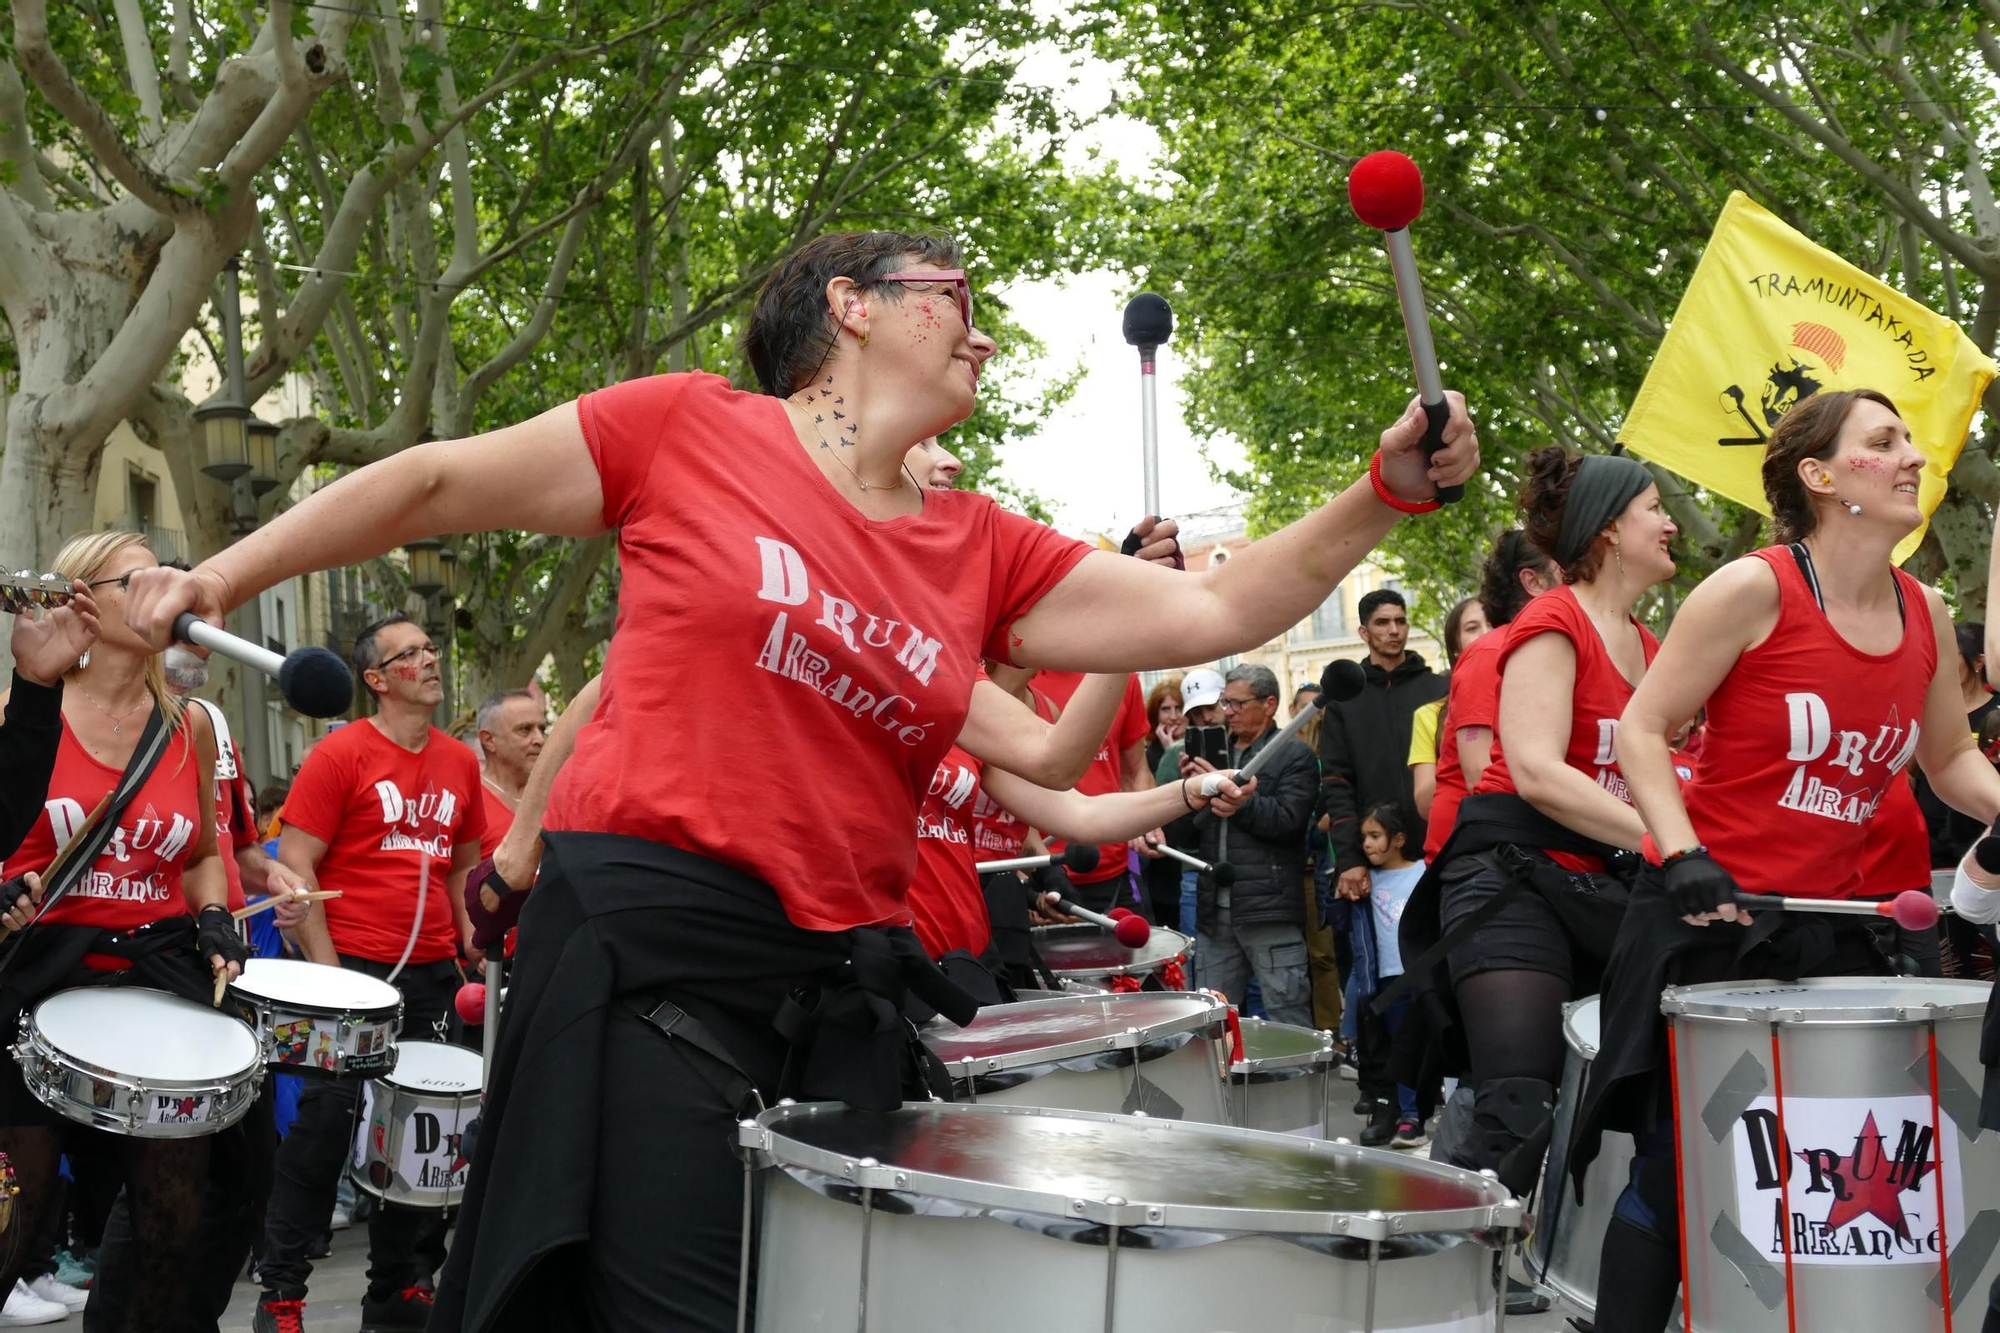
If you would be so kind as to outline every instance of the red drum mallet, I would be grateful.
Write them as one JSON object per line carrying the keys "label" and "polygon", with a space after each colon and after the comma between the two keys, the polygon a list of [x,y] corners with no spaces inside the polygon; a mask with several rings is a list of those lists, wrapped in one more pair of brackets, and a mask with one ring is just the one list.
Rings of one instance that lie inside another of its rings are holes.
{"label": "red drum mallet", "polygon": [[[1415,163],[1403,153],[1387,150],[1369,154],[1356,163],[1349,177],[1350,204],[1360,221],[1384,233],[1427,427],[1424,442],[1425,453],[1432,456],[1444,447],[1442,433],[1451,416],[1439,373],[1421,281],[1407,230],[1422,212],[1424,197],[1423,179]],[[1439,486],[1436,499],[1447,505],[1463,498],[1462,485]]]}
{"label": "red drum mallet", "polygon": [[1733,901],[1738,908],[1752,911],[1775,910],[1882,916],[1892,919],[1901,928],[1917,933],[1936,926],[1940,913],[1936,901],[1927,891],[1907,890],[1888,900],[1816,899],[1745,893],[1735,893]]}
{"label": "red drum mallet", "polygon": [[1135,949],[1145,946],[1150,937],[1150,925],[1142,918],[1127,912],[1123,917],[1115,914],[1127,909],[1113,909],[1114,915],[1101,914],[1059,897],[1054,904],[1057,910],[1105,929],[1111,933],[1123,947]]}

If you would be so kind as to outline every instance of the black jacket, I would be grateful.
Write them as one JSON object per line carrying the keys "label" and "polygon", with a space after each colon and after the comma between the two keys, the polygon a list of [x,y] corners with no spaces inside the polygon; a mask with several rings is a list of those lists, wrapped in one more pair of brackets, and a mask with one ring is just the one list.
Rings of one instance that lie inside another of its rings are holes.
{"label": "black jacket", "polygon": [[0,860],[12,855],[43,812],[61,733],[62,684],[46,687],[27,682],[15,672],[0,732],[0,799]]}
{"label": "black jacket", "polygon": [[1445,696],[1448,678],[1430,670],[1420,655],[1412,652],[1390,673],[1370,661],[1363,664],[1366,686],[1355,698],[1326,705],[1318,749],[1322,777],[1317,811],[1331,817],[1330,836],[1337,874],[1367,863],[1361,849],[1359,820],[1371,806],[1391,800],[1402,802],[1408,822],[1408,846],[1422,847],[1425,835],[1424,821],[1416,815],[1408,758],[1414,712],[1423,705]]}
{"label": "black jacket", "polygon": [[[1307,866],[1305,834],[1313,818],[1319,767],[1309,746],[1290,738],[1256,774],[1257,788],[1247,803],[1226,821],[1204,810],[1193,817],[1202,859],[1213,864],[1226,863],[1234,869],[1230,909],[1232,924],[1280,923],[1304,925],[1303,877]],[[1198,898],[1199,930],[1212,934],[1216,928],[1215,886],[1204,876]],[[1231,751],[1239,764],[1270,747],[1279,730],[1274,725],[1246,748]],[[1222,838],[1227,825],[1226,852]]]}

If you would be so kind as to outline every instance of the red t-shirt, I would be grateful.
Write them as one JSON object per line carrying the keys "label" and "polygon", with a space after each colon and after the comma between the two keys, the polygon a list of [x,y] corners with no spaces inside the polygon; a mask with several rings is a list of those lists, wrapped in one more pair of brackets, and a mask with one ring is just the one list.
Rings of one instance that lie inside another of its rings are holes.
{"label": "red t-shirt", "polygon": [[917,812],[917,869],[907,897],[915,933],[933,959],[958,948],[978,956],[992,938],[989,915],[975,866],[977,859],[971,841],[972,808],[982,795],[980,780],[984,769],[980,761],[953,745],[937,768]]}
{"label": "red t-shirt", "polygon": [[[972,842],[977,862],[1022,857],[1028,825],[1011,812],[999,806],[981,786],[975,797],[972,814]],[[1029,692],[1035,714],[1052,724],[1059,716],[1059,708],[1044,694],[1029,686]]]}
{"label": "red t-shirt", "polygon": [[[1517,648],[1539,634],[1556,633],[1569,640],[1576,655],[1576,667],[1569,740],[1565,755],[1566,762],[1623,802],[1630,803],[1630,793],[1616,763],[1615,739],[1618,722],[1634,691],[1613,662],[1599,634],[1570,587],[1565,586],[1533,599],[1510,625],[1496,664],[1502,676]],[[1504,755],[1504,738],[1496,730],[1491,761],[1473,794],[1516,792]],[[1598,859],[1549,850],[1552,859],[1572,870],[1601,870]],[[1656,636],[1634,619],[1643,647],[1644,659],[1649,668],[1659,648]]]}
{"label": "red t-shirt", "polygon": [[[233,912],[247,903],[235,854],[239,829],[249,831],[242,836],[255,838],[254,801],[245,776],[241,751],[231,736],[225,747],[219,743],[215,778],[217,851],[225,871],[228,905]],[[188,699],[187,707],[201,707],[208,712],[215,735],[219,738],[226,734],[226,721],[219,727],[215,725],[220,712],[219,708],[202,700]]]}
{"label": "red t-shirt", "polygon": [[[882,521],[864,518],[806,456],[779,399],[734,391],[722,378],[696,373],[632,380],[582,397],[578,414],[605,493],[604,521],[618,528],[621,600],[598,707],[558,780],[549,828],[620,833],[669,843],[739,868],[770,884],[795,925],[822,931],[909,920],[904,897],[917,869],[913,829],[920,797],[964,722],[981,655],[1008,661],[1009,630],[1090,548],[969,492],[923,491],[921,513]],[[822,403],[829,439],[840,435],[831,398]],[[696,681],[705,706],[686,707]]]}
{"label": "red t-shirt", "polygon": [[[1086,795],[1101,795],[1124,791],[1122,754],[1149,734],[1144,695],[1135,676],[1128,676],[1125,691],[1104,741],[1086,773],[1075,785],[1075,790]],[[1128,843],[1121,842],[1100,846],[1100,864],[1089,873],[1071,871],[1072,882],[1080,884],[1103,883],[1128,872]],[[1084,679],[1083,673],[1045,670],[1036,675],[1036,683],[1058,704],[1066,709]],[[1067,844],[1057,838],[1048,840],[1050,852],[1061,853]]]}
{"label": "red t-shirt", "polygon": [[482,779],[480,786],[485,820],[485,834],[481,841],[484,855],[491,856],[511,827],[515,814]]}
{"label": "red t-shirt", "polygon": [[[169,741],[149,778],[123,810],[119,824],[90,870],[42,919],[46,922],[125,930],[187,914],[181,875],[199,835],[200,808],[198,763],[185,719]],[[94,760],[64,721],[43,814],[30,827],[18,850],[0,868],[4,876],[46,871],[59,847],[67,843],[89,814],[117,785],[124,770]]]}
{"label": "red t-shirt", "polygon": [[419,884],[425,884],[422,925],[409,959],[420,964],[455,957],[458,933],[446,886],[456,846],[484,844],[485,818],[477,760],[467,747],[432,727],[423,750],[412,753],[388,738],[368,719],[334,731],[311,751],[291,787],[284,808],[285,823],[328,844],[316,871],[319,887],[344,894],[323,904],[332,941],[339,952],[391,964],[403,956],[416,914]]}
{"label": "red t-shirt", "polygon": [[1458,807],[1467,791],[1464,773],[1460,765],[1456,735],[1459,728],[1479,726],[1497,730],[1500,650],[1507,636],[1507,626],[1492,629],[1464,649],[1451,672],[1447,704],[1440,721],[1439,750],[1432,803],[1427,820],[1426,859],[1435,859],[1452,831]]}
{"label": "red t-shirt", "polygon": [[1891,894],[1911,889],[1930,890],[1931,874],[1928,827],[1906,772],[1895,775],[1874,818],[1869,822],[1861,860],[1861,882],[1856,891],[1871,896]]}
{"label": "red t-shirt", "polygon": [[1898,649],[1880,656],[1861,653],[1837,633],[1820,610],[1788,547],[1770,547],[1750,554],[1769,563],[1779,582],[1778,622],[1764,642],[1745,652],[1708,699],[1706,728],[1693,779],[1684,789],[1687,812],[1699,840],[1745,891],[1804,897],[1848,897],[1867,889],[1861,865],[1885,789],[1915,756],[1926,692],[1937,667],[1937,642],[1924,590],[1912,577],[1894,572],[1904,600],[1904,638]]}

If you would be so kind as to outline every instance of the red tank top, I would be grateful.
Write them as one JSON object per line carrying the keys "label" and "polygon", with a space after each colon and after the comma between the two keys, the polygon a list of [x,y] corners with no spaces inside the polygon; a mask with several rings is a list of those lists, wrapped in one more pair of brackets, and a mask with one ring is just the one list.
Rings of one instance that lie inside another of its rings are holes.
{"label": "red tank top", "polygon": [[[188,913],[182,893],[182,870],[200,834],[198,764],[185,721],[167,745],[148,780],[127,805],[117,828],[94,865],[43,921],[125,930]],[[91,757],[64,722],[44,812],[0,871],[7,876],[46,870],[56,852],[119,781],[123,770],[106,765]]]}
{"label": "red tank top", "polygon": [[1693,779],[1684,789],[1687,812],[1699,840],[1745,891],[1804,897],[1850,897],[1864,890],[1863,855],[1870,839],[1888,831],[1869,825],[1891,781],[1915,756],[1926,693],[1938,665],[1935,631],[1922,585],[1899,570],[1892,572],[1902,593],[1904,634],[1901,646],[1886,655],[1867,655],[1846,642],[1828,622],[1788,547],[1770,547],[1751,553],[1771,565],[1779,584],[1779,620],[1763,643],[1743,654],[1709,699],[1704,741]]}
{"label": "red tank top", "polygon": [[1891,780],[1889,791],[1874,819],[1870,822],[1861,867],[1861,886],[1857,891],[1870,897],[1917,889],[1929,890],[1931,871],[1928,827],[1906,770]]}
{"label": "red tank top", "polygon": [[[1618,722],[1634,691],[1612,659],[1594,625],[1569,586],[1565,586],[1533,599],[1510,625],[1497,662],[1502,677],[1517,648],[1542,633],[1558,633],[1571,642],[1576,660],[1570,731],[1565,761],[1621,801],[1630,802],[1629,790],[1616,762],[1615,739]],[[1491,760],[1473,794],[1517,792],[1504,753],[1504,737],[1496,728]],[[1550,850],[1547,854],[1568,869],[1587,871],[1602,870],[1599,859]],[[1649,668],[1658,650],[1658,640],[1645,626],[1632,619],[1641,639],[1644,661]]]}
{"label": "red tank top", "polygon": [[933,959],[958,948],[977,955],[985,950],[991,935],[990,920],[975,865],[977,859],[971,842],[972,811],[980,793],[981,762],[953,744],[937,768],[920,804],[917,822],[917,872],[906,899],[914,930]]}

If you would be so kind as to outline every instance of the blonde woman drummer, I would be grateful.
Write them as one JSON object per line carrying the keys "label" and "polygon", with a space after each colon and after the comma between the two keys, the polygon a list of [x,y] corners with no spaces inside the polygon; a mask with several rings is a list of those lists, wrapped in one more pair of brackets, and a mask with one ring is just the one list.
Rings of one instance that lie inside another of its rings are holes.
{"label": "blonde woman drummer", "polygon": [[[116,787],[155,712],[171,734],[150,775],[124,808],[108,843],[72,890],[21,936],[0,977],[0,1038],[11,1045],[20,1014],[60,990],[119,981],[165,989],[209,1004],[215,973],[234,979],[248,953],[226,907],[226,880],[217,849],[214,782],[216,744],[204,712],[184,710],[166,688],[161,659],[126,625],[123,606],[129,574],[159,563],[137,534],[111,532],[75,537],[57,554],[56,572],[87,584],[101,609],[100,639],[64,678],[61,736],[44,812],[2,867],[13,906],[5,921],[18,930],[41,893],[25,894],[15,877],[43,873],[89,813]],[[148,1330],[161,1327],[161,1312],[185,1308],[190,1267],[202,1239],[197,1221],[213,1143],[209,1137],[162,1139],[116,1136],[138,1233],[132,1264],[114,1266],[94,1284],[85,1316],[94,1328]],[[58,1162],[67,1135],[96,1133],[64,1119],[30,1095],[14,1060],[0,1061],[0,1141],[22,1186],[14,1225],[19,1236],[35,1236],[56,1196]],[[17,1245],[0,1271],[0,1291],[11,1291],[31,1248]]]}

